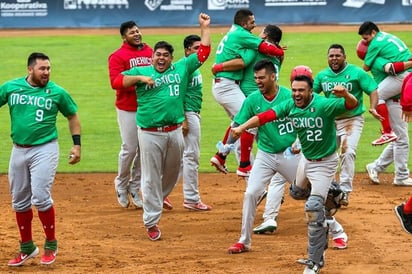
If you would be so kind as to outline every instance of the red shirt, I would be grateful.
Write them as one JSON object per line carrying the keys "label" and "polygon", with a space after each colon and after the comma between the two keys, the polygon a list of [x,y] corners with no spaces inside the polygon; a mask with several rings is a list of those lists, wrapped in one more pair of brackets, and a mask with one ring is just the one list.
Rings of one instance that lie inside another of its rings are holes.
{"label": "red shirt", "polygon": [[[122,72],[136,66],[147,66],[152,64],[152,57],[153,51],[151,47],[144,43],[142,50],[131,46],[128,43],[124,42],[120,48],[112,53],[108,58],[109,70],[110,82],[113,89],[113,83],[116,77]],[[134,86],[126,89],[116,89],[116,99],[115,104],[117,108],[126,111],[136,111],[137,107],[137,102],[136,91]]]}
{"label": "red shirt", "polygon": [[407,111],[412,111],[412,72],[408,74],[404,79],[401,91],[401,96],[400,103],[402,107],[402,110]]}

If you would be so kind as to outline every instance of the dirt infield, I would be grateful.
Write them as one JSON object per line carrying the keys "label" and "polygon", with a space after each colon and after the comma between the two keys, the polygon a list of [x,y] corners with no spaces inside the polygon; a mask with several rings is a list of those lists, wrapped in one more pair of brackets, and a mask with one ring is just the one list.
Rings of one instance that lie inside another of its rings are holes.
{"label": "dirt infield", "polygon": [[[142,210],[124,209],[118,205],[114,191],[113,181],[115,174],[108,173],[86,174],[57,174],[53,192],[56,209],[56,228],[59,245],[59,253],[55,263],[47,267],[40,266],[40,256],[28,261],[22,268],[8,268],[7,261],[17,253],[19,236],[11,206],[7,175],[0,175],[0,273],[28,272],[33,273],[246,273],[302,273],[303,267],[294,262],[299,258],[306,257],[307,240],[303,201],[295,201],[287,194],[278,219],[279,229],[271,235],[253,235],[252,252],[234,255],[227,254],[227,248],[238,240],[240,234],[243,194],[245,187],[243,180],[239,182],[234,174],[200,174],[200,187],[203,201],[214,206],[211,212],[193,212],[183,208],[182,186],[181,181],[170,196],[174,206],[173,210],[164,212],[161,220],[162,240],[154,242],[148,240],[142,220]],[[393,179],[393,174],[381,174],[381,185],[371,185],[366,174],[357,174],[349,207],[341,210],[336,214],[349,236],[348,248],[344,250],[328,249],[326,253],[326,265],[321,273],[333,274],[346,273],[374,274],[385,273],[398,274],[411,273],[412,263],[410,252],[412,236],[402,230],[393,210],[395,206],[412,195],[412,188],[395,187],[391,183]],[[117,29],[61,29],[55,30],[0,30],[0,37],[21,36],[119,34]],[[357,31],[357,26],[281,26],[284,32]],[[40,222],[35,214],[33,225],[34,239],[42,251],[44,239]],[[412,25],[382,25],[382,30],[388,31],[397,30],[412,31]],[[145,29],[144,33],[165,33],[165,28]],[[258,209],[255,225],[262,221],[263,204]],[[172,31],[186,33],[190,29],[167,29],[168,34]],[[226,32],[228,27],[212,28],[217,33]]]}
{"label": "dirt infield", "polygon": [[[0,175],[0,207],[1,211],[0,234],[2,246],[0,250],[0,273],[19,272],[98,273],[302,273],[303,268],[294,261],[306,255],[307,240],[303,201],[295,201],[287,195],[278,219],[279,229],[271,235],[253,235],[252,252],[234,255],[227,254],[226,249],[238,240],[240,234],[241,210],[245,185],[243,181],[238,182],[235,174],[200,174],[200,186],[203,200],[214,207],[211,212],[194,212],[183,209],[182,184],[178,184],[170,196],[175,208],[164,212],[160,224],[162,239],[153,243],[147,237],[142,222],[142,210],[120,208],[117,202],[113,185],[114,174],[58,174],[53,191],[57,214],[56,227],[59,244],[59,253],[56,261],[52,266],[44,267],[39,264],[39,256],[19,268],[9,268],[6,263],[17,251],[19,238],[10,202],[6,175]],[[371,185],[365,174],[358,174],[349,207],[341,210],[336,215],[349,234],[348,248],[344,250],[328,249],[326,253],[326,265],[322,272],[331,274],[344,273],[385,273],[398,274],[410,273],[412,263],[410,259],[411,237],[402,230],[393,210],[394,206],[410,196],[412,188],[395,187],[391,185],[392,175],[381,176],[382,186]],[[36,213],[33,223],[34,241],[42,248],[44,239]],[[262,222],[263,203],[258,209],[256,224]]]}

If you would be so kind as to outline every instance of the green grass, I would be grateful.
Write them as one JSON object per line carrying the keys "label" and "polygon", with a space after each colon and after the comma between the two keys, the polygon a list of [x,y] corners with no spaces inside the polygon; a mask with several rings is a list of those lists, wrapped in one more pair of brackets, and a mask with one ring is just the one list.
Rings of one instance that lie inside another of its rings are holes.
{"label": "green grass", "polygon": [[[10,79],[26,75],[26,61],[29,54],[34,51],[42,51],[50,56],[52,64],[52,80],[66,88],[72,95],[79,106],[79,113],[82,125],[82,162],[74,166],[67,165],[67,156],[72,143],[66,119],[59,117],[58,124],[61,159],[58,172],[115,172],[117,168],[117,157],[120,146],[120,141],[114,105],[114,92],[110,87],[108,77],[107,56],[120,45],[120,38],[115,31],[113,35],[25,37],[0,38],[0,83]],[[348,62],[360,65],[360,60],[356,57],[355,50],[359,37],[356,33],[346,32],[340,33],[332,32],[330,33],[284,33],[283,44],[288,46],[280,77],[280,84],[288,87],[289,73],[294,66],[302,64],[310,66],[315,74],[327,66],[326,53],[328,46],[333,43],[341,43],[346,49]],[[211,90],[211,75],[210,68],[215,59],[213,54],[201,68],[204,84],[204,98],[202,114],[201,162],[199,171],[206,172],[214,171],[209,162],[210,157],[215,154],[215,143],[221,139],[230,121],[220,105],[215,102]],[[379,123],[366,113],[366,121],[363,134],[358,149],[356,170],[363,172],[365,164],[375,159],[382,152],[382,147],[372,147],[369,142],[378,137]],[[3,106],[0,111],[0,173],[7,173],[9,157],[12,144],[10,136],[10,123],[7,106]],[[151,45],[160,40],[167,40],[175,46],[175,61],[183,55],[182,40],[188,33],[177,35],[152,35],[145,33],[144,40]],[[404,40],[408,45],[412,45],[411,32],[391,32]],[[236,167],[235,156],[229,156],[228,167],[233,172]],[[223,35],[215,33],[212,37],[214,50]],[[364,103],[370,104],[367,98]]]}

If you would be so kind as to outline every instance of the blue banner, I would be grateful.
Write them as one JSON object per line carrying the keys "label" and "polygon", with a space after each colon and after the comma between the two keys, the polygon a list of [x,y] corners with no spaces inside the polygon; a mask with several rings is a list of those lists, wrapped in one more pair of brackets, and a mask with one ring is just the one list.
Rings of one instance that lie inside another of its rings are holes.
{"label": "blue banner", "polygon": [[0,0],[0,28],[95,28],[118,27],[120,23],[129,20],[135,20],[141,27],[173,27],[196,26],[198,14],[204,11],[211,16],[214,25],[230,25],[233,21],[233,16],[237,9],[244,8],[250,9],[254,12],[257,24],[358,24],[364,21],[369,20],[379,23],[412,23],[412,0],[258,0],[123,0]]}

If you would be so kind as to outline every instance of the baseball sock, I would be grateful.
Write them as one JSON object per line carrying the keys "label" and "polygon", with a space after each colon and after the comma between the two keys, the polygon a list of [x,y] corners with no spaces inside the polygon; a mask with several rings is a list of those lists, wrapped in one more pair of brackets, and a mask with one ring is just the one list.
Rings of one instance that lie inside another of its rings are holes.
{"label": "baseball sock", "polygon": [[21,212],[16,212],[16,219],[21,238],[21,242],[24,243],[31,241],[32,241],[32,225],[33,213],[32,209],[27,210],[29,211]]}
{"label": "baseball sock", "polygon": [[239,166],[241,167],[245,167],[249,165],[250,165],[250,154],[253,146],[254,136],[254,135],[246,131],[241,134],[240,139],[240,162]]}
{"label": "baseball sock", "polygon": [[380,115],[384,118],[382,122],[381,120],[381,124],[383,128],[383,132],[386,133],[391,133],[392,131],[392,129],[390,123],[388,111],[387,107],[385,103],[381,103],[381,100],[379,100],[379,102],[376,108],[377,111],[379,115]]}
{"label": "baseball sock", "polygon": [[406,203],[404,205],[404,209],[403,209],[405,214],[412,214],[412,197],[410,197]]}
{"label": "baseball sock", "polygon": [[226,130],[224,137],[222,141],[223,144],[226,144],[227,142],[227,140],[231,131],[231,126],[229,126]]}
{"label": "baseball sock", "polygon": [[[226,130],[224,137],[222,141],[223,144],[226,144],[230,133],[231,131],[231,126],[229,126]],[[216,155],[218,155],[221,159],[221,160],[225,161],[226,159],[226,155],[224,155],[221,153],[217,152]]]}
{"label": "baseball sock", "polygon": [[43,226],[44,231],[46,235],[46,239],[49,241],[54,241],[55,239],[55,213],[54,206],[52,206],[52,207],[45,211],[38,211],[39,218]]}

